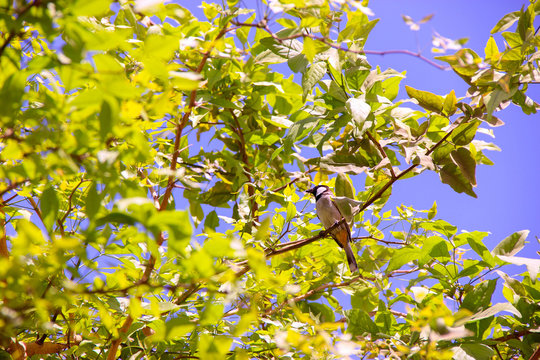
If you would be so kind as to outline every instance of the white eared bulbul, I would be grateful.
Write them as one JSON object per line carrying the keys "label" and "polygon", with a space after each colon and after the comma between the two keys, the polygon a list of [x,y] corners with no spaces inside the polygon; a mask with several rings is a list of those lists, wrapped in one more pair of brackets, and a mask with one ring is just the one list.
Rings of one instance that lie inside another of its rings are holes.
{"label": "white eared bulbul", "polygon": [[[318,185],[306,191],[314,196],[316,201],[316,209],[317,215],[325,228],[328,229],[336,223],[342,220],[343,216],[333,199],[334,195],[327,185]],[[350,271],[354,272],[358,270],[357,265],[351,245],[351,234],[348,222],[346,220],[335,229],[334,229],[330,235],[338,244],[345,251]]]}

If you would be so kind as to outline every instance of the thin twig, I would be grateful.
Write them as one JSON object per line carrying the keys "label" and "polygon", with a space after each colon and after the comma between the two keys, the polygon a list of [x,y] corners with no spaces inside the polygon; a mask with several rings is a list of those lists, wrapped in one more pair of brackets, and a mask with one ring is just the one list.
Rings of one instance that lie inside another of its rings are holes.
{"label": "thin twig", "polygon": [[238,118],[232,109],[229,110],[235,123],[232,127],[233,131],[238,135],[240,144],[239,143],[239,148],[241,155],[242,159],[244,171],[248,179],[247,185],[248,193],[249,198],[251,203],[250,208],[250,212],[255,222],[259,222],[258,209],[258,204],[255,198],[255,190],[251,174],[251,170],[246,149],[246,144],[243,132],[239,122]]}
{"label": "thin twig", "polygon": [[391,174],[391,177],[394,178],[396,177],[393,167],[384,149],[380,144],[373,136],[369,131],[365,131],[369,139],[377,148],[381,154],[383,158],[388,159],[389,163],[388,162],[388,167]]}
{"label": "thin twig", "polygon": [[425,62],[441,70],[450,70],[450,66],[441,65],[424,56],[419,52],[413,52],[409,50],[403,50],[399,49],[395,50],[386,50],[382,51],[361,49],[357,50],[351,49],[339,44],[337,44],[331,39],[314,35],[315,34],[304,33],[296,34],[281,38],[271,31],[266,21],[264,20],[258,23],[245,23],[236,21],[232,21],[233,24],[237,26],[253,27],[265,30],[273,38],[280,43],[289,40],[308,37],[314,40],[319,41],[330,47],[342,51],[362,55],[368,54],[375,55],[402,54],[416,57]]}
{"label": "thin twig", "polygon": [[292,304],[304,300],[317,293],[329,290],[348,286],[360,280],[366,280],[375,281],[375,278],[367,278],[361,275],[359,275],[351,279],[337,284],[325,284],[313,289],[312,289],[301,295],[288,300],[280,304],[278,307],[270,308],[264,313],[264,316],[269,316],[275,313],[283,308],[287,304]]}
{"label": "thin twig", "polygon": [[409,245],[405,242],[391,241],[378,238],[371,236],[357,236],[359,237],[354,237],[353,240],[369,239],[374,240],[378,242],[381,242],[388,245],[403,245],[401,246]]}
{"label": "thin twig", "polygon": [[[33,7],[35,6],[39,6],[41,4],[41,0],[34,0],[22,8],[14,10],[17,15],[17,20],[22,20],[21,18]],[[0,47],[0,57],[2,56],[6,48],[15,37],[17,34],[17,32],[14,28],[9,34],[5,41],[4,42]],[[21,21],[21,25],[22,25],[22,21]]]}

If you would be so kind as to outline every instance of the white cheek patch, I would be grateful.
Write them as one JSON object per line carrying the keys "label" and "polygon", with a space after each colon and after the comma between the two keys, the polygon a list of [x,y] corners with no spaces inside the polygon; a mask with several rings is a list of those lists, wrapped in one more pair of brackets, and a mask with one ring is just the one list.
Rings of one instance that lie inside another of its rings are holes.
{"label": "white cheek patch", "polygon": [[323,187],[319,187],[316,191],[316,197],[320,196],[320,195],[326,191],[327,190]]}

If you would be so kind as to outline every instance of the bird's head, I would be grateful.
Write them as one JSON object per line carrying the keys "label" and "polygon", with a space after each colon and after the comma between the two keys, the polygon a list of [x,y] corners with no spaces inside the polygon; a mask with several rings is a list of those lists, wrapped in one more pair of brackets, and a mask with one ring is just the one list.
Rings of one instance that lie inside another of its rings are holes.
{"label": "bird's head", "polygon": [[310,189],[306,190],[306,192],[311,194],[316,198],[317,198],[322,195],[322,194],[327,193],[331,194],[331,191],[328,186],[324,185],[317,185]]}

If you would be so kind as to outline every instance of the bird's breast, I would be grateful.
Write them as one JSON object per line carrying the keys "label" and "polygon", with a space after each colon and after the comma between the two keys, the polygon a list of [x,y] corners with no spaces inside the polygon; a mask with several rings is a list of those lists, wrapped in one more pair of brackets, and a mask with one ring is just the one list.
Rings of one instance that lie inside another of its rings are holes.
{"label": "bird's breast", "polygon": [[329,228],[337,221],[341,220],[341,215],[339,211],[333,202],[330,197],[323,196],[317,201],[316,206],[317,214],[321,222],[325,228]]}

